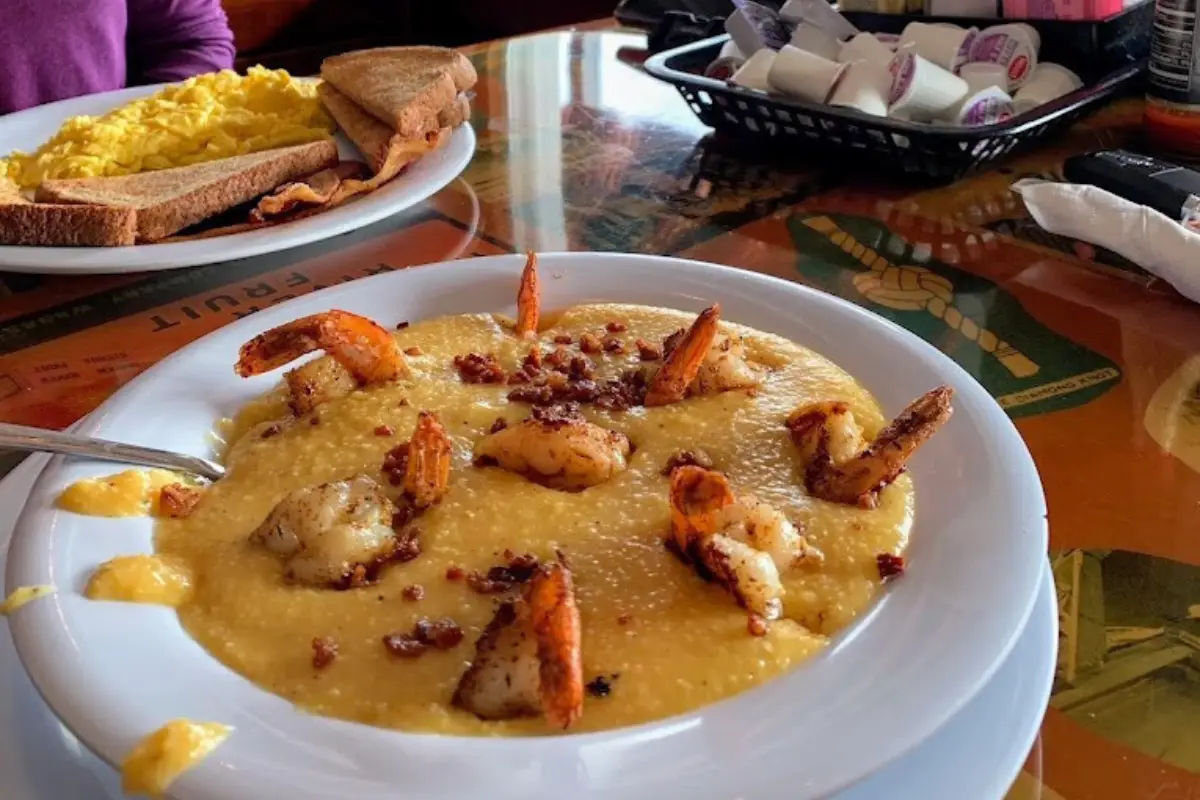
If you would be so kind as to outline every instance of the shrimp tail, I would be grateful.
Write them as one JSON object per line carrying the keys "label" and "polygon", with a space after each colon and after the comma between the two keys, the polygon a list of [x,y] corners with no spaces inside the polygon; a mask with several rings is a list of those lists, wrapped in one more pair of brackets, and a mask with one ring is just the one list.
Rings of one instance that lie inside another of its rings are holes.
{"label": "shrimp tail", "polygon": [[584,687],[581,652],[581,622],[575,599],[572,575],[561,554],[557,563],[546,565],[531,580],[528,593],[534,631],[538,646],[540,693],[544,715],[551,726],[565,729],[578,720],[582,713]]}
{"label": "shrimp tail", "polygon": [[518,291],[517,306],[517,318],[515,328],[516,334],[523,338],[535,337],[538,330],[540,311],[540,292],[537,269],[537,254],[531,251],[527,255],[527,261],[523,270]]}
{"label": "shrimp tail", "polygon": [[397,344],[389,332],[370,319],[346,311],[332,310],[301,318],[259,334],[241,347],[235,370],[240,377],[248,377],[272,371],[316,350],[323,350],[349,371],[362,384],[372,384],[403,377],[407,372],[407,366]]}
{"label": "shrimp tail", "polygon": [[445,429],[435,413],[423,410],[419,415],[417,425],[409,445],[408,458],[404,481],[405,494],[411,499],[414,506],[419,509],[434,505],[444,496],[448,488],[451,453],[451,445]]}
{"label": "shrimp tail", "polygon": [[[878,492],[895,481],[917,449],[932,436],[952,415],[953,390],[948,386],[940,386],[913,401],[856,457],[838,466],[833,465],[828,455],[828,430],[821,430],[815,449],[815,457],[809,464],[806,476],[810,491],[823,500],[872,507]],[[793,427],[793,436],[798,441],[811,441],[813,435],[809,430],[800,436]]]}
{"label": "shrimp tail", "polygon": [[664,363],[651,380],[644,402],[646,406],[659,406],[676,402],[684,398],[717,336],[720,313],[720,304],[715,304],[700,313],[681,340],[667,357]]}
{"label": "shrimp tail", "polygon": [[677,550],[685,556],[691,557],[697,541],[718,531],[720,526],[720,515],[723,509],[735,502],[735,496],[725,476],[719,472],[686,464],[674,470],[670,477],[670,496],[672,537]]}

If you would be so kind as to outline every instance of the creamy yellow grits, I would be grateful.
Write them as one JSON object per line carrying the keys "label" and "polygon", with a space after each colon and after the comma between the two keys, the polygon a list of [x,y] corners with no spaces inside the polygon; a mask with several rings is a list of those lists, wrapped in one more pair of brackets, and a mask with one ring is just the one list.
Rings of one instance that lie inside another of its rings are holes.
{"label": "creamy yellow grits", "polygon": [[[155,548],[192,574],[192,591],[177,608],[184,627],[214,656],[249,679],[315,713],[408,730],[478,735],[548,733],[543,719],[485,722],[449,704],[455,685],[473,655],[473,643],[492,615],[496,601],[444,576],[451,565],[483,571],[502,562],[505,548],[546,558],[561,547],[572,564],[581,616],[584,677],[615,676],[609,697],[587,697],[582,718],[571,732],[611,728],[686,712],[769,680],[814,654],[867,607],[880,585],[876,555],[904,549],[913,511],[911,483],[905,475],[883,491],[874,510],[811,500],[802,485],[800,464],[783,423],[798,404],[835,399],[847,402],[869,437],[885,422],[873,400],[851,377],[821,357],[783,339],[734,325],[722,326],[745,336],[750,359],[767,367],[760,390],[694,398],[667,406],[608,413],[583,405],[587,419],[628,435],[636,447],[627,469],[608,482],[576,494],[549,489],[501,469],[472,466],[472,448],[499,415],[513,422],[527,417],[531,406],[507,401],[508,385],[465,385],[451,364],[455,355],[493,352],[508,370],[517,366],[531,345],[512,336],[511,325],[487,315],[463,315],[417,323],[395,335],[404,348],[419,347],[422,354],[408,357],[411,378],[363,390],[317,408],[318,421],[289,419],[283,395],[275,392],[246,408],[226,429],[228,475],[210,488],[189,518],[159,521]],[[389,567],[374,586],[344,592],[285,584],[280,559],[250,543],[250,534],[289,490],[364,474],[379,479],[384,453],[411,435],[419,410],[436,410],[455,444],[449,493],[419,520],[423,553],[413,561]],[[751,492],[790,515],[825,556],[824,563],[786,572],[785,617],[760,638],[747,634],[747,615],[722,588],[704,582],[662,546],[670,524],[664,464],[678,449],[705,449],[739,492]],[[624,322],[627,355],[593,355],[601,379],[638,364],[635,338],[656,342],[694,320],[691,314],[636,306],[592,305],[567,310],[540,337],[545,350],[557,334],[602,333],[608,321]],[[419,617],[452,617],[467,635],[458,647],[405,660],[390,655],[380,642],[386,633],[409,631]],[[312,639],[331,636],[338,644],[338,657],[324,669],[313,668]],[[426,591],[421,601],[404,600],[402,590],[417,583]],[[375,432],[384,424],[396,431],[389,437]]]}

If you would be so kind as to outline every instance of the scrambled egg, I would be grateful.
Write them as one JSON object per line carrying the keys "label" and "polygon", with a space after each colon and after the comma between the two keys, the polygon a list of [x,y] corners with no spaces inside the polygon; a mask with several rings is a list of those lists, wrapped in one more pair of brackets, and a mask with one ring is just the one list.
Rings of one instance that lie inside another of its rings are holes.
{"label": "scrambled egg", "polygon": [[131,469],[104,478],[84,479],[70,485],[58,498],[58,506],[65,510],[84,515],[110,517],[141,516],[153,513],[162,489],[165,485],[182,480],[179,476],[169,471],[158,469]]}
{"label": "scrambled egg", "polygon": [[273,148],[305,143],[330,137],[335,126],[318,100],[315,81],[297,81],[284,70],[271,70],[255,65],[243,77],[230,70],[197,76],[97,117],[80,116],[67,120],[56,134],[33,154],[15,152],[0,161],[0,178],[6,175],[24,189],[33,189],[48,179],[116,176],[199,163]]}
{"label": "scrambled egg", "polygon": [[183,719],[176,719],[144,738],[129,752],[121,766],[122,789],[126,794],[161,797],[179,776],[202,760],[228,738],[233,728],[217,723],[206,723]]}

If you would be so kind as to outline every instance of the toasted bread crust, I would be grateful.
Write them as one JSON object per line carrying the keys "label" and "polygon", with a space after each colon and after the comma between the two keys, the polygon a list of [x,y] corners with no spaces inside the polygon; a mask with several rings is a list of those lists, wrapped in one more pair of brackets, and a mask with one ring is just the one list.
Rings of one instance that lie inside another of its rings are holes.
{"label": "toasted bread crust", "polygon": [[153,242],[268,192],[281,184],[336,164],[338,159],[336,145],[331,139],[307,144],[270,150],[202,164],[112,178],[93,178],[44,182],[37,192],[38,201],[135,207],[137,211],[137,237],[139,241]]}
{"label": "toasted bread crust", "polygon": [[318,88],[318,94],[325,108],[333,118],[343,133],[351,140],[366,159],[373,172],[378,172],[385,161],[390,142],[395,133],[391,128],[368,113],[328,82],[322,82]]}
{"label": "toasted bread crust", "polygon": [[438,119],[438,126],[445,128],[456,128],[470,119],[471,108],[469,100],[465,92],[460,92],[450,106],[440,112]]}
{"label": "toasted bread crust", "polygon": [[436,119],[440,112],[453,104],[458,93],[469,89],[477,80],[477,74],[469,59],[453,50],[435,47],[394,47],[357,51],[327,58],[322,63],[321,76],[364,110],[403,136],[411,138],[423,135],[438,127]]}
{"label": "toasted bread crust", "polygon": [[26,203],[0,204],[0,244],[30,246],[97,247],[134,245],[138,215],[133,208],[115,207]]}

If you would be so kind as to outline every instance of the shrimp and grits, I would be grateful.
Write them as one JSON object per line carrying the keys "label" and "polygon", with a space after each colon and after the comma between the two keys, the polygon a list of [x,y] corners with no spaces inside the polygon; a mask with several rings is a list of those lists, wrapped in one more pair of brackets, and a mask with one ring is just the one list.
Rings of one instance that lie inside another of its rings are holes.
{"label": "shrimp and grits", "polygon": [[244,377],[269,373],[318,350],[325,354],[289,369],[278,387],[252,402],[224,427],[227,475],[157,522],[155,554],[187,575],[186,591],[170,598],[190,636],[231,669],[308,711],[396,729],[466,735],[520,735],[609,729],[691,711],[771,679],[816,653],[866,609],[885,581],[900,572],[914,511],[913,488],[904,464],[951,415],[951,390],[935,387],[889,422],[867,392],[839,367],[791,341],[721,320],[719,305],[695,315],[663,308],[594,303],[551,314],[538,308],[536,258],[531,255],[519,287],[517,321],[488,314],[446,316],[389,329],[338,309],[300,319],[260,334],[243,346],[235,370]]}

